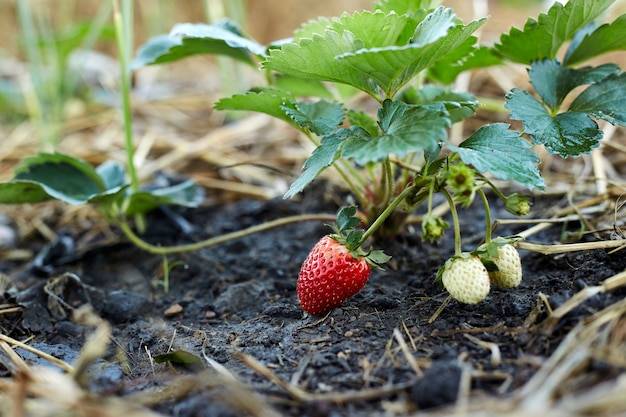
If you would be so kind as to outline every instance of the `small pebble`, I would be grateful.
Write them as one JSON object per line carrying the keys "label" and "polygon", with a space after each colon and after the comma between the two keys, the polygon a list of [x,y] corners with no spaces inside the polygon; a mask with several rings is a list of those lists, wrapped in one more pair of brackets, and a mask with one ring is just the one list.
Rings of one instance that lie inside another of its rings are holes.
{"label": "small pebble", "polygon": [[164,316],[170,318],[168,317],[173,317],[178,315],[183,312],[184,308],[179,304],[178,303],[172,305],[163,312]]}
{"label": "small pebble", "polygon": [[14,227],[10,224],[10,220],[4,216],[0,216],[0,248],[14,248],[16,244],[17,240],[17,232]]}
{"label": "small pebble", "polygon": [[150,305],[148,298],[141,294],[133,292],[121,290],[117,290],[111,292],[108,296],[102,312],[104,317],[115,324],[127,323],[135,321],[145,313],[149,311]]}

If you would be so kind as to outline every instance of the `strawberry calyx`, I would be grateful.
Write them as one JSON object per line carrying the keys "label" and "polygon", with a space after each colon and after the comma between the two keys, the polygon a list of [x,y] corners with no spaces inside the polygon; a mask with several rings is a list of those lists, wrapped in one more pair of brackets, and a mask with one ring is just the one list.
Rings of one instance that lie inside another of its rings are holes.
{"label": "strawberry calyx", "polygon": [[429,215],[425,217],[422,223],[422,240],[428,240],[433,242],[438,241],[442,238],[446,229],[449,228],[449,224],[440,217],[433,215]]}
{"label": "strawberry calyx", "polygon": [[443,272],[448,269],[450,269],[454,262],[459,259],[467,259],[471,258],[474,254],[473,252],[463,252],[453,256],[446,260],[443,266],[440,267],[438,271],[436,276],[435,281],[441,288],[443,287],[442,278]]}
{"label": "strawberry calyx", "polygon": [[522,271],[520,257],[519,253],[514,245],[515,241],[520,237],[511,237],[509,238],[499,238],[480,246],[477,250],[481,261],[487,270],[489,274],[490,281],[495,285],[502,288],[513,288],[518,286],[522,280]]}
{"label": "strawberry calyx", "polygon": [[515,215],[519,216],[523,216],[529,213],[531,208],[531,204],[528,197],[517,193],[507,196],[505,202],[505,209],[509,212]]}
{"label": "strawberry calyx", "polygon": [[472,253],[467,252],[460,253],[447,260],[443,267],[439,270],[437,278],[441,286],[447,290],[451,297],[464,304],[476,304],[484,300],[490,292],[490,280],[488,272],[478,257]]}
{"label": "strawberry calyx", "polygon": [[449,188],[454,196],[456,201],[460,203],[464,207],[468,207],[474,199],[477,189],[479,188],[475,177],[475,171],[462,162],[460,162],[455,165],[450,165],[446,174],[446,184]]}
{"label": "strawberry calyx", "polygon": [[356,214],[357,210],[357,206],[348,206],[340,209],[335,223],[327,225],[332,229],[334,233],[330,234],[331,238],[346,247],[354,259],[359,259],[364,258],[370,266],[381,270],[381,265],[389,261],[391,257],[387,255],[381,250],[375,250],[371,249],[365,250],[362,246],[365,240],[363,230],[357,228],[362,221]]}
{"label": "strawberry calyx", "polygon": [[522,239],[518,236],[511,236],[507,237],[497,237],[481,245],[471,253],[479,257],[489,272],[497,272],[499,269],[494,260],[499,259],[499,248],[509,244],[513,245],[516,242]]}

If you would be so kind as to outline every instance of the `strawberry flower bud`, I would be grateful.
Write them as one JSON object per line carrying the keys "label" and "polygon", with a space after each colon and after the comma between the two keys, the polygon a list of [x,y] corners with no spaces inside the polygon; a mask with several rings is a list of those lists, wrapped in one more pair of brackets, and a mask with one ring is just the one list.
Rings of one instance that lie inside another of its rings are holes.
{"label": "strawberry flower bud", "polygon": [[422,223],[422,240],[436,241],[440,240],[443,236],[445,231],[450,225],[440,217],[431,215],[425,218]]}
{"label": "strawberry flower bud", "polygon": [[516,193],[506,198],[505,205],[506,210],[511,213],[518,216],[523,216],[529,213],[531,208],[531,204],[530,203],[525,196]]}

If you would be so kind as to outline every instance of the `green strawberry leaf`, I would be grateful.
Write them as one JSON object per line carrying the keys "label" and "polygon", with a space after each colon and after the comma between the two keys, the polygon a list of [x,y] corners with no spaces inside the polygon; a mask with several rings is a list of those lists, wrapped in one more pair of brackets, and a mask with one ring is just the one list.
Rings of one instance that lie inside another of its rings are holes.
{"label": "green strawberry leaf", "polygon": [[353,251],[358,247],[359,247],[362,242],[364,231],[359,229],[352,229],[347,232],[343,238],[343,242],[347,249],[349,249],[352,253],[352,255],[355,259],[359,257],[360,254],[359,251]]}
{"label": "green strawberry leaf", "polygon": [[411,38],[415,29],[416,23],[407,16],[399,13],[386,14],[380,11],[365,11],[352,14],[345,13],[332,19],[321,17],[316,20],[308,22],[295,32],[294,41],[296,43],[304,39],[311,39],[315,36],[324,36],[327,30],[331,30],[342,36],[347,31],[362,41],[363,47],[368,48],[406,44]]}
{"label": "green strawberry leaf", "polygon": [[239,110],[259,112],[264,113],[293,125],[296,125],[291,117],[285,113],[285,108],[295,108],[295,97],[285,91],[273,88],[253,88],[242,94],[237,94],[230,97],[222,98],[214,104],[214,108],[218,110]]}
{"label": "green strawberry leaf", "polygon": [[66,155],[58,153],[40,153],[35,156],[25,158],[15,169],[16,176],[10,182],[0,183],[0,203],[13,204],[32,203],[52,199],[56,199],[74,205],[89,203],[105,205],[121,201],[129,185],[126,181],[124,168],[117,162],[107,161],[95,169],[89,164],[82,160]]}
{"label": "green strawberry leaf", "polygon": [[502,58],[490,47],[482,46],[476,47],[474,38],[470,38],[452,52],[437,62],[428,69],[428,78],[435,81],[445,84],[452,84],[456,78],[460,73],[468,70],[493,66],[502,64]]}
{"label": "green strawberry leaf", "polygon": [[35,203],[48,200],[54,198],[38,183],[25,180],[11,180],[13,181],[0,183],[0,204],[16,204]]}
{"label": "green strawberry leaf", "polygon": [[15,169],[14,181],[28,181],[39,185],[44,192],[52,198],[71,204],[84,204],[91,198],[105,191],[105,185],[102,179],[91,165],[84,161],[61,153],[40,153],[35,156],[24,158]]}
{"label": "green strawberry leaf", "polygon": [[417,13],[427,10],[433,9],[439,6],[442,2],[442,0],[377,0],[373,6],[373,10],[380,10],[386,13],[390,13],[407,14],[411,15]]}
{"label": "green strawberry leaf", "polygon": [[312,39],[315,35],[323,37],[325,33],[330,27],[332,23],[331,19],[324,17],[318,17],[317,19],[311,20],[303,24],[299,28],[294,31],[293,38],[289,39],[289,38],[284,42],[283,42],[278,46],[282,46],[287,43],[297,43],[304,39]]}
{"label": "green strawberry leaf", "polygon": [[604,79],[610,75],[616,75],[620,73],[620,67],[614,64],[607,64],[596,67],[586,67],[578,69],[573,69],[562,67],[557,60],[549,60],[545,60],[533,62],[529,74],[531,82],[544,103],[552,110],[556,110],[561,105],[567,94],[577,87],[582,85],[596,83]]}
{"label": "green strawberry leaf", "polygon": [[456,25],[455,22],[456,16],[451,8],[438,7],[438,8],[424,18],[417,26],[411,39],[411,44],[416,47],[420,47],[431,43],[447,35],[449,30]]}
{"label": "green strawberry leaf", "polygon": [[565,56],[564,64],[570,66],[579,63],[608,52],[615,51],[626,50],[626,38],[623,33],[626,33],[626,14],[623,14],[610,24],[605,24],[598,27],[592,26],[588,28],[591,30],[578,32],[569,47]]}
{"label": "green strawberry leaf", "polygon": [[378,125],[376,121],[368,114],[363,111],[358,110],[348,109],[346,114],[346,118],[352,126],[358,126],[362,128],[368,132],[372,136],[378,136]]}
{"label": "green strawberry leaf", "polygon": [[361,219],[355,216],[357,211],[357,206],[348,206],[341,208],[338,212],[336,221],[337,229],[336,227],[337,232],[341,232],[348,231],[354,229],[358,226],[361,221]]}
{"label": "green strawberry leaf", "polygon": [[512,61],[524,64],[529,64],[533,61],[544,59],[554,59],[564,43],[572,38],[577,31],[604,13],[615,0],[569,0],[565,6],[556,1],[546,14],[540,14],[537,20],[528,19],[523,30],[514,28],[507,34],[501,35],[500,42],[493,46],[502,56]]}
{"label": "green strawberry leaf", "polygon": [[[418,24],[406,15],[397,13],[365,12],[351,15],[345,14],[340,18],[330,21],[324,20],[322,24],[310,24],[304,27],[294,42],[283,44],[280,49],[271,49],[261,67],[293,76],[340,83],[353,86],[377,98],[379,85],[389,97],[418,73],[434,63],[463,43],[485,20],[473,22],[466,26],[460,25],[453,26],[454,16],[450,9],[438,8]],[[324,34],[316,33],[324,29]]]}
{"label": "green strawberry leaf", "polygon": [[318,97],[322,98],[333,99],[333,95],[323,83],[317,80],[305,79],[290,76],[282,74],[275,75],[273,85],[279,89],[288,93],[289,95],[297,97]]}
{"label": "green strawberry leaf", "polygon": [[530,188],[544,189],[545,183],[536,165],[541,161],[531,149],[531,144],[520,136],[520,132],[509,130],[509,124],[497,123],[482,127],[458,146],[448,143],[448,147],[459,154],[464,163],[470,164],[481,173],[489,172],[497,178],[503,180],[514,180]]}
{"label": "green strawberry leaf", "polygon": [[441,158],[438,163],[436,159],[440,154],[442,147],[442,142],[439,142],[436,147],[428,148],[424,149],[424,153],[423,156],[425,161],[427,165],[424,167],[428,173],[433,173],[439,170],[445,159]]}
{"label": "green strawberry leaf", "polygon": [[427,85],[418,90],[411,86],[401,92],[401,100],[410,104],[424,105],[427,104],[440,103],[444,105],[450,117],[451,123],[455,123],[473,115],[478,107],[479,103],[471,93],[464,93],[451,91],[450,89],[432,85]]}
{"label": "green strawberry leaf", "polygon": [[614,125],[626,125],[626,73],[609,76],[590,86],[578,96],[570,106],[569,111],[588,113],[599,119],[605,120]]}
{"label": "green strawberry leaf", "polygon": [[[394,97],[397,92],[409,81],[422,71],[430,67],[462,45],[470,38],[475,39],[470,35],[484,23],[485,19],[473,21],[465,26],[460,24],[453,27],[443,36],[436,38],[442,34],[438,29],[432,28],[428,24],[440,23],[443,18],[427,20],[419,33],[427,35],[423,40],[415,39],[413,43],[401,46],[391,46],[379,48],[361,49],[346,52],[338,57],[338,62],[353,67],[357,73],[367,74],[385,93],[388,98]],[[444,13],[437,11],[442,9],[437,9],[434,13]]]}
{"label": "green strawberry leaf", "polygon": [[345,110],[340,103],[334,102],[329,102],[325,100],[321,100],[312,103],[308,102],[298,102],[295,107],[287,106],[281,106],[285,113],[292,118],[295,123],[300,126],[319,136],[323,136],[337,130],[338,126],[342,123],[345,116]]}
{"label": "green strawberry leaf", "polygon": [[175,25],[168,35],[160,35],[152,38],[145,44],[140,47],[131,66],[134,69],[149,65],[158,64],[177,61],[196,54],[202,54],[225,55],[250,65],[256,65],[252,55],[263,57],[267,51],[265,47],[243,36],[236,24],[227,20],[223,20],[210,25],[198,23],[197,24],[187,23]]}
{"label": "green strawberry leaf", "polygon": [[305,162],[303,168],[303,172],[292,184],[284,196],[285,199],[293,197],[300,192],[324,170],[339,158],[341,153],[341,149],[348,139],[362,137],[371,137],[366,131],[358,126],[354,126],[349,128],[342,128],[325,136],[321,140],[320,145],[313,151],[311,155]]}
{"label": "green strawberry leaf", "polygon": [[116,161],[109,160],[104,162],[96,168],[96,171],[102,180],[105,188],[105,191],[89,199],[87,203],[93,203],[102,207],[122,202],[125,196],[125,194],[130,185],[126,178],[126,172],[123,165]]}
{"label": "green strawberry leaf", "polygon": [[363,48],[370,48],[383,47],[393,45],[403,45],[410,41],[414,31],[415,27],[406,15],[396,13],[388,14],[379,11],[375,12],[364,11],[351,14],[345,13],[339,18],[333,19],[329,29],[341,34],[348,31],[363,42]]}
{"label": "green strawberry leaf", "polygon": [[586,113],[570,111],[553,116],[549,114],[544,106],[527,91],[515,89],[506,96],[507,102],[505,106],[510,109],[510,117],[514,120],[522,120],[525,131],[530,135],[535,144],[544,144],[547,150],[552,153],[558,154],[563,157],[578,156],[583,153],[589,153],[595,147],[599,145],[598,141],[602,138],[602,132],[597,125]]}
{"label": "green strawberry leaf", "polygon": [[85,161],[59,153],[40,153],[35,156],[26,158],[16,167],[14,180],[0,184],[0,203],[32,203],[51,199],[55,199],[74,205],[93,203],[103,208],[116,204],[125,206],[125,214],[132,215],[147,212],[162,204],[170,204],[195,207],[203,200],[201,190],[191,179],[175,186],[134,193],[125,201],[127,191],[130,185],[127,181],[124,167],[116,161],[106,161],[95,169]]}
{"label": "green strawberry leaf", "polygon": [[199,206],[203,199],[202,188],[201,190],[191,178],[176,185],[131,193],[128,199],[124,214],[127,216],[133,216],[137,214],[148,212],[155,209],[161,205],[175,205],[192,208]]}
{"label": "green strawberry leaf", "polygon": [[128,184],[126,177],[126,172],[123,165],[116,161],[108,160],[101,164],[96,168],[96,172],[102,180],[105,190],[111,191],[124,186]]}
{"label": "green strawberry leaf", "polygon": [[444,106],[440,103],[422,106],[415,106],[396,101],[385,100],[378,112],[379,125],[383,133],[382,136],[373,137],[369,135],[361,135],[351,138],[343,147],[342,156],[349,159],[354,159],[359,165],[383,160],[391,154],[401,157],[413,151],[431,150],[439,146],[439,141],[446,137],[446,128],[450,126],[450,121]]}
{"label": "green strawberry leaf", "polygon": [[408,34],[409,38],[413,35],[414,30],[419,22],[423,21],[425,17],[443,2],[440,0],[382,0],[374,3],[372,9],[376,11],[381,11],[387,14],[391,14],[406,15],[409,19],[406,29],[411,29]]}
{"label": "green strawberry leaf", "polygon": [[380,266],[388,262],[392,257],[388,255],[381,250],[371,250],[366,257],[367,260],[370,265],[381,270]]}
{"label": "green strawberry leaf", "polygon": [[480,257],[481,261],[485,267],[488,272],[495,272],[499,271],[499,269],[496,263],[488,257]]}
{"label": "green strawberry leaf", "polygon": [[314,34],[312,38],[304,38],[296,42],[283,44],[280,49],[270,49],[266,60],[261,63],[262,68],[301,78],[336,82],[351,85],[373,96],[377,96],[377,87],[371,81],[367,74],[356,71],[334,58],[346,52],[356,51],[364,47],[363,41],[357,38],[349,31],[344,31],[342,35],[332,30],[326,30],[323,36]]}

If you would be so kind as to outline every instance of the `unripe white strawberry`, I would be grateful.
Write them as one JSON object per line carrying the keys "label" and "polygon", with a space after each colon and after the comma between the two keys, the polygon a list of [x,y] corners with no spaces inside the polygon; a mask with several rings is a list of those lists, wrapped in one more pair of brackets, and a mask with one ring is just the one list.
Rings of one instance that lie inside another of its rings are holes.
{"label": "unripe white strawberry", "polygon": [[498,247],[498,258],[491,259],[498,268],[498,271],[489,272],[489,276],[493,284],[503,288],[512,288],[516,287],[521,283],[522,277],[522,268],[519,254],[516,248],[510,244],[506,244]]}
{"label": "unripe white strawberry", "polygon": [[441,274],[441,281],[452,297],[461,302],[467,304],[476,304],[484,300],[489,293],[490,289],[490,283],[489,274],[479,257],[466,253],[459,256],[456,256],[448,260],[442,269]]}

